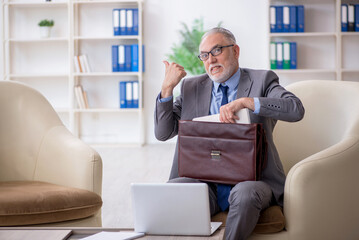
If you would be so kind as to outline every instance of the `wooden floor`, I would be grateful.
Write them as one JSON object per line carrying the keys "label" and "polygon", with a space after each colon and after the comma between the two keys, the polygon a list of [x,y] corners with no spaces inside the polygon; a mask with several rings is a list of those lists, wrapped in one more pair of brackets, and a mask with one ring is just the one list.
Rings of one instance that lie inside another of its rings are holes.
{"label": "wooden floor", "polygon": [[95,147],[101,156],[103,161],[103,191],[102,195],[103,199],[102,218],[103,227],[114,228],[133,228],[133,219],[130,192],[130,184],[136,182],[166,182],[168,179],[175,148],[175,144],[153,144],[142,147]]}

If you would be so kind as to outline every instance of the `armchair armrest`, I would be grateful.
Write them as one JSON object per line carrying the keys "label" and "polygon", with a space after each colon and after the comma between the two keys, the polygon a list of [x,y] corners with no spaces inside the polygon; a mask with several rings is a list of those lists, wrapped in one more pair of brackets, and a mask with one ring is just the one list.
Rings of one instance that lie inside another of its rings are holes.
{"label": "armchair armrest", "polygon": [[299,239],[359,239],[359,229],[357,225],[359,221],[359,210],[358,206],[359,198],[359,188],[357,184],[359,164],[359,136],[348,136],[337,144],[309,157],[292,167],[287,177],[285,186],[284,203],[284,212],[287,222],[286,226],[290,240]]}
{"label": "armchair armrest", "polygon": [[39,149],[37,160],[37,165],[34,174],[34,180],[40,181],[44,181],[65,186],[80,188],[95,192],[101,196],[102,186],[102,160],[98,153],[88,145],[73,135],[63,126],[55,126],[47,131],[43,138],[42,142]]}

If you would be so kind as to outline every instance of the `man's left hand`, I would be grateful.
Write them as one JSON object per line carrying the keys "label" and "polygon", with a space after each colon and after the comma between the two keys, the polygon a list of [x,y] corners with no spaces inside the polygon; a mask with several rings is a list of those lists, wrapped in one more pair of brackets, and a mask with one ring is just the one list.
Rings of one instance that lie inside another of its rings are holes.
{"label": "man's left hand", "polygon": [[236,113],[242,109],[245,108],[251,109],[253,112],[255,108],[254,103],[254,99],[252,98],[240,98],[233,101],[220,107],[220,114],[219,118],[221,122],[230,123],[234,123],[239,119]]}

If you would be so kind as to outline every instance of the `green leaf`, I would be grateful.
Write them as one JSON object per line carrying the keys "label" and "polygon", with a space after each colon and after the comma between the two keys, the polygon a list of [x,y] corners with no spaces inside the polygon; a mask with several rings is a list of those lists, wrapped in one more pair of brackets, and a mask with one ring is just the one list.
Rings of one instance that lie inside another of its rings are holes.
{"label": "green leaf", "polygon": [[[181,37],[181,42],[178,44],[174,44],[171,50],[173,52],[167,55],[170,61],[175,62],[179,64],[184,67],[186,71],[193,75],[197,75],[200,74],[205,73],[205,70],[203,62],[199,60],[197,56],[199,51],[199,47],[201,39],[205,32],[203,25],[203,18],[199,18],[194,20],[191,28],[186,24],[182,22],[182,29],[178,31]],[[221,22],[217,25],[219,26],[223,23]]]}

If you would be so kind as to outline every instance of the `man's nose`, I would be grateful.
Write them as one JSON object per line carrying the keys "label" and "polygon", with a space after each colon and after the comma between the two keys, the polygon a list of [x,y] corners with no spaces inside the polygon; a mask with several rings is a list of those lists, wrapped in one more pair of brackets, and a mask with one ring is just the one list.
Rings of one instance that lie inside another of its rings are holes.
{"label": "man's nose", "polygon": [[216,58],[217,57],[213,56],[210,52],[209,57],[208,59],[209,63],[213,63],[216,62]]}

